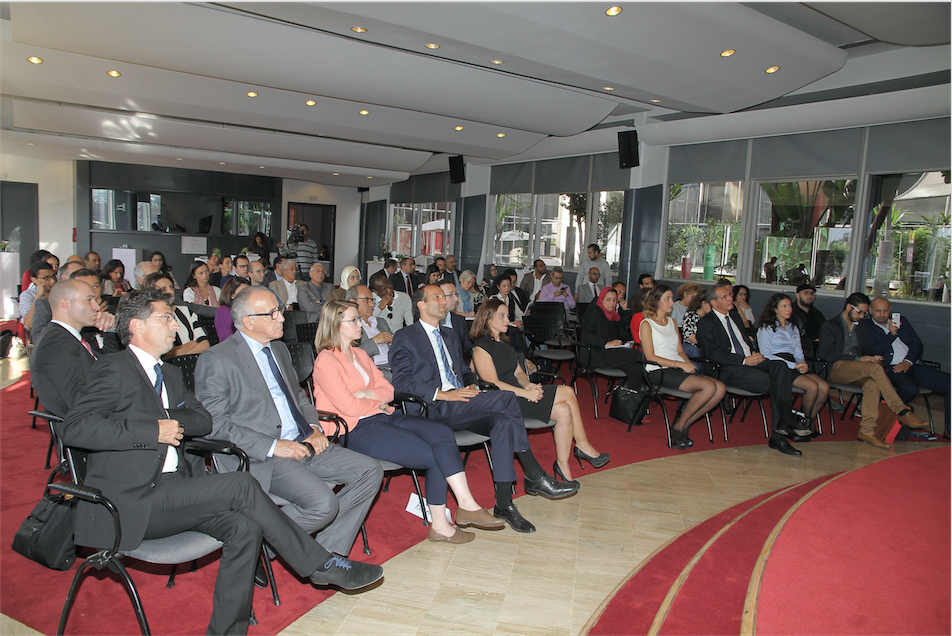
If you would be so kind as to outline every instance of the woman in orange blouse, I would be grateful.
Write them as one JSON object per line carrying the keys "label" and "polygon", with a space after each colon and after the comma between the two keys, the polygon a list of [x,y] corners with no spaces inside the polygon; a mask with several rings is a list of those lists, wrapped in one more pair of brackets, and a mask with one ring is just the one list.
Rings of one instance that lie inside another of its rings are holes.
{"label": "woman in orange blouse", "polygon": [[[349,430],[341,441],[349,448],[368,456],[397,463],[407,468],[425,470],[425,485],[431,524],[428,540],[465,544],[474,538],[473,533],[462,531],[460,526],[499,530],[505,523],[478,505],[470,491],[453,431],[438,421],[394,412],[389,403],[393,398],[393,388],[364,351],[352,345],[362,336],[356,302],[329,300],[324,306],[315,343],[318,353],[314,368],[315,404],[316,409],[338,413],[346,422]],[[459,504],[454,527],[446,518],[447,487],[452,488]],[[327,423],[324,433],[333,434]]]}

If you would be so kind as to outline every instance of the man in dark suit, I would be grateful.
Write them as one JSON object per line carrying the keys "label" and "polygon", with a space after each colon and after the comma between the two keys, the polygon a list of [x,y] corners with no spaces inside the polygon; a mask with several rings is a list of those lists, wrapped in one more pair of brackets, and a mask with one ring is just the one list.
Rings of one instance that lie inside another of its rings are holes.
{"label": "man in dark suit", "polygon": [[721,365],[719,379],[731,386],[758,393],[768,386],[771,404],[772,432],[768,446],[785,454],[799,456],[803,453],[791,445],[786,436],[793,433],[795,439],[809,440],[809,423],[798,422],[792,412],[792,386],[793,376],[784,362],[765,359],[763,355],[755,351],[753,341],[744,329],[739,315],[734,308],[731,286],[719,284],[707,292],[707,298],[713,310],[699,320],[697,338],[703,355],[712,359]]}
{"label": "man in dark suit", "polygon": [[447,300],[439,286],[427,286],[414,293],[414,316],[418,321],[396,332],[389,352],[395,391],[409,393],[425,400],[429,407],[429,415],[455,430],[470,430],[491,437],[496,500],[494,516],[504,519],[516,532],[535,532],[535,527],[524,519],[512,502],[511,489],[517,477],[512,462],[514,452],[525,470],[524,486],[527,494],[538,494],[555,499],[567,497],[577,492],[577,485],[558,482],[544,472],[532,454],[524,423],[516,398],[510,391],[478,391],[475,375],[463,362],[459,341],[439,325],[446,315]]}
{"label": "man in dark suit", "polygon": [[406,257],[400,261],[400,271],[389,277],[392,286],[394,290],[402,292],[412,296],[419,284],[419,280],[415,273],[416,264],[412,258]]}
{"label": "man in dark suit", "polygon": [[458,339],[465,360],[471,359],[472,355],[473,344],[469,334],[471,322],[455,312],[459,299],[459,292],[456,286],[451,282],[445,280],[440,286],[447,301],[447,315],[440,323],[441,328],[450,330]]}
{"label": "man in dark suit", "polygon": [[231,309],[237,333],[207,351],[198,360],[195,377],[197,397],[214,418],[213,437],[229,440],[242,448],[249,456],[251,474],[258,479],[265,491],[291,502],[281,509],[308,533],[317,532],[317,540],[328,549],[339,554],[348,554],[381,484],[382,470],[376,460],[329,442],[322,432],[318,414],[300,386],[289,352],[282,341],[284,318],[278,299],[271,291],[258,287],[249,287],[241,291],[233,300]]}
{"label": "man in dark suit", "polygon": [[527,312],[530,302],[530,297],[523,289],[519,287],[517,282],[518,276],[517,272],[513,269],[510,268],[503,271],[504,274],[510,277],[512,289],[510,293],[511,297],[515,298],[519,308],[523,314]]}
{"label": "man in dark suit", "polygon": [[[82,338],[91,345],[93,353],[98,357],[102,355],[119,351],[122,347],[114,331],[114,315],[107,311],[108,304],[101,299],[101,282],[98,276],[90,270],[83,268],[74,271],[67,276],[72,280],[78,280],[89,284],[96,296],[99,309],[94,325],[84,326],[80,331]],[[41,340],[46,328],[53,319],[49,298],[44,298],[37,301],[32,332],[34,344],[34,354]]]}
{"label": "man in dark suit", "polygon": [[[131,293],[119,309],[117,319],[120,336],[129,348],[95,362],[92,371],[98,381],[88,386],[69,413],[63,427],[64,444],[89,450],[85,485],[100,489],[119,509],[121,516],[121,550],[133,550],[145,539],[158,539],[192,529],[213,536],[224,543],[214,594],[208,634],[245,634],[250,619],[254,573],[262,538],[266,539],[300,576],[309,577],[314,584],[356,589],[381,579],[383,572],[381,567],[354,562],[323,549],[279,510],[247,472],[193,476],[180,446],[183,437],[203,436],[212,430],[212,417],[185,387],[180,370],[159,360],[171,348],[178,326],[166,296],[154,289]],[[101,549],[112,546],[114,535],[111,516],[95,503],[78,502],[75,533],[77,544]]]}

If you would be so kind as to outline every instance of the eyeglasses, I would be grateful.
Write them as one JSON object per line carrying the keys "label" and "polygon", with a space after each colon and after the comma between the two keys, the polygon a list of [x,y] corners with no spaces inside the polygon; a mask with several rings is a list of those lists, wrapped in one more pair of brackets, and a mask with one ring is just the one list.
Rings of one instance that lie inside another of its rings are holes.
{"label": "eyeglasses", "polygon": [[863,311],[858,309],[858,308],[853,305],[849,306],[860,316],[865,316],[867,313],[867,311]]}
{"label": "eyeglasses", "polygon": [[356,324],[360,322],[360,318],[358,316],[357,318],[351,319],[342,319],[341,321],[342,325],[344,323],[352,323]]}
{"label": "eyeglasses", "polygon": [[54,275],[49,275],[47,276],[37,276],[36,278],[43,281],[56,280],[56,276]]}
{"label": "eyeglasses", "polygon": [[253,313],[247,315],[254,317],[262,317],[269,316],[271,320],[277,320],[278,316],[282,314],[285,309],[285,304],[280,304],[279,306],[268,312],[260,313]]}
{"label": "eyeglasses", "polygon": [[459,295],[457,292],[453,292],[451,293],[445,294],[445,298],[449,299],[450,298],[459,297]]}
{"label": "eyeglasses", "polygon": [[147,319],[157,318],[162,320],[166,323],[175,322],[175,316],[171,313],[162,313],[164,314],[151,315]]}
{"label": "eyeglasses", "polygon": [[371,297],[356,297],[356,300],[364,301],[369,302],[373,302],[374,299]]}

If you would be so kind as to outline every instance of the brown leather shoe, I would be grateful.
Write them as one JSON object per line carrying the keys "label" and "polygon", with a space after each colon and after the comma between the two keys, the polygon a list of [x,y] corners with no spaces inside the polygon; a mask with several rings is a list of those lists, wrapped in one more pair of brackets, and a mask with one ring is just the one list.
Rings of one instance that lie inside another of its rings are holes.
{"label": "brown leather shoe", "polygon": [[891,447],[884,442],[880,440],[871,434],[860,432],[857,439],[878,448],[887,449]]}
{"label": "brown leather shoe", "polygon": [[459,508],[456,513],[456,524],[461,528],[473,527],[484,530],[498,530],[505,527],[505,521],[494,516],[487,510],[481,508],[475,511],[469,511]]}
{"label": "brown leather shoe", "polygon": [[911,429],[929,428],[929,423],[919,418],[918,418],[911,410],[904,415],[898,416],[899,421]]}
{"label": "brown leather shoe", "polygon": [[432,542],[447,542],[453,544],[462,544],[470,542],[475,538],[475,534],[470,532],[463,531],[457,527],[454,534],[450,537],[446,537],[435,530],[434,528],[430,527],[428,534],[428,540]]}

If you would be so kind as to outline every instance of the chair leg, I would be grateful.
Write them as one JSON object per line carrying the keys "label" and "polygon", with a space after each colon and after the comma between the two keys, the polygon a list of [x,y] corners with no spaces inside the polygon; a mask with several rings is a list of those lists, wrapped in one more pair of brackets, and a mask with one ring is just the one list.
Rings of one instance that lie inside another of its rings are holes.
{"label": "chair leg", "polygon": [[49,470],[51,467],[51,457],[53,449],[54,444],[54,440],[52,436],[51,436],[49,444],[46,458],[45,469]]}
{"label": "chair leg", "polygon": [[260,556],[262,558],[269,584],[272,591],[273,601],[275,606],[280,606],[281,601],[278,593],[275,580],[271,561],[265,548],[268,544],[263,541]]}
{"label": "chair leg", "polygon": [[745,420],[746,415],[751,405],[751,400],[749,399],[745,399],[744,401],[745,407],[740,421],[742,424]]}
{"label": "chair leg", "polygon": [[663,400],[660,396],[656,396],[657,401],[662,412],[665,425],[666,434],[667,438],[668,448],[672,448],[672,443],[670,431],[670,424],[669,420]]}
{"label": "chair leg", "polygon": [[763,404],[763,398],[758,396],[757,400],[762,414],[763,424],[764,424],[765,438],[769,438],[769,431],[768,427],[767,420]]}
{"label": "chair leg", "polygon": [[721,411],[723,427],[724,431],[724,441],[728,443],[728,423],[729,419],[726,414],[726,411],[724,407],[722,402],[719,406]]}
{"label": "chair leg", "polygon": [[57,630],[57,636],[63,635],[66,622],[77,593],[81,578],[86,569],[91,565],[91,563],[87,558],[80,566],[75,574],[62,611],[60,621]]}
{"label": "chair leg", "polygon": [[709,414],[706,411],[705,416],[708,430],[709,434],[709,440],[712,445],[713,443],[713,438],[711,422]]}
{"label": "chair leg", "polygon": [[108,562],[109,569],[119,574],[128,592],[136,613],[143,636],[149,636],[151,633],[148,626],[142,604],[137,590],[131,578],[122,563],[118,559],[114,558]]}
{"label": "chair leg", "polygon": [[411,475],[415,489],[419,499],[422,517],[424,526],[429,526],[430,521],[429,518],[429,512],[424,502],[424,500],[416,471],[411,469]]}
{"label": "chair leg", "polygon": [[[35,411],[39,410],[39,399],[37,394],[34,400],[34,406],[33,410]],[[31,428],[36,429],[36,416],[32,416],[32,423]],[[34,397],[33,389],[31,385],[31,397]]]}
{"label": "chair leg", "polygon": [[[171,570],[168,581],[167,580],[166,587],[169,588],[173,588],[175,585],[175,578],[177,571],[178,564],[173,564]],[[195,562],[193,560],[193,568]]]}
{"label": "chair leg", "polygon": [[593,396],[593,402],[594,406],[595,418],[597,421],[598,417],[597,401],[598,397],[597,390],[597,386],[595,381],[593,375],[588,375],[589,380]]}
{"label": "chair leg", "polygon": [[365,524],[362,524],[360,530],[363,542],[363,550],[365,554],[370,555],[371,553],[368,540]]}
{"label": "chair leg", "polygon": [[391,475],[388,474],[382,490],[382,492],[387,493],[389,490],[389,486],[391,479]]}
{"label": "chair leg", "polygon": [[923,398],[925,402],[927,410],[930,427],[930,434],[935,435],[933,416],[931,405],[928,398],[928,394],[923,394]]}

